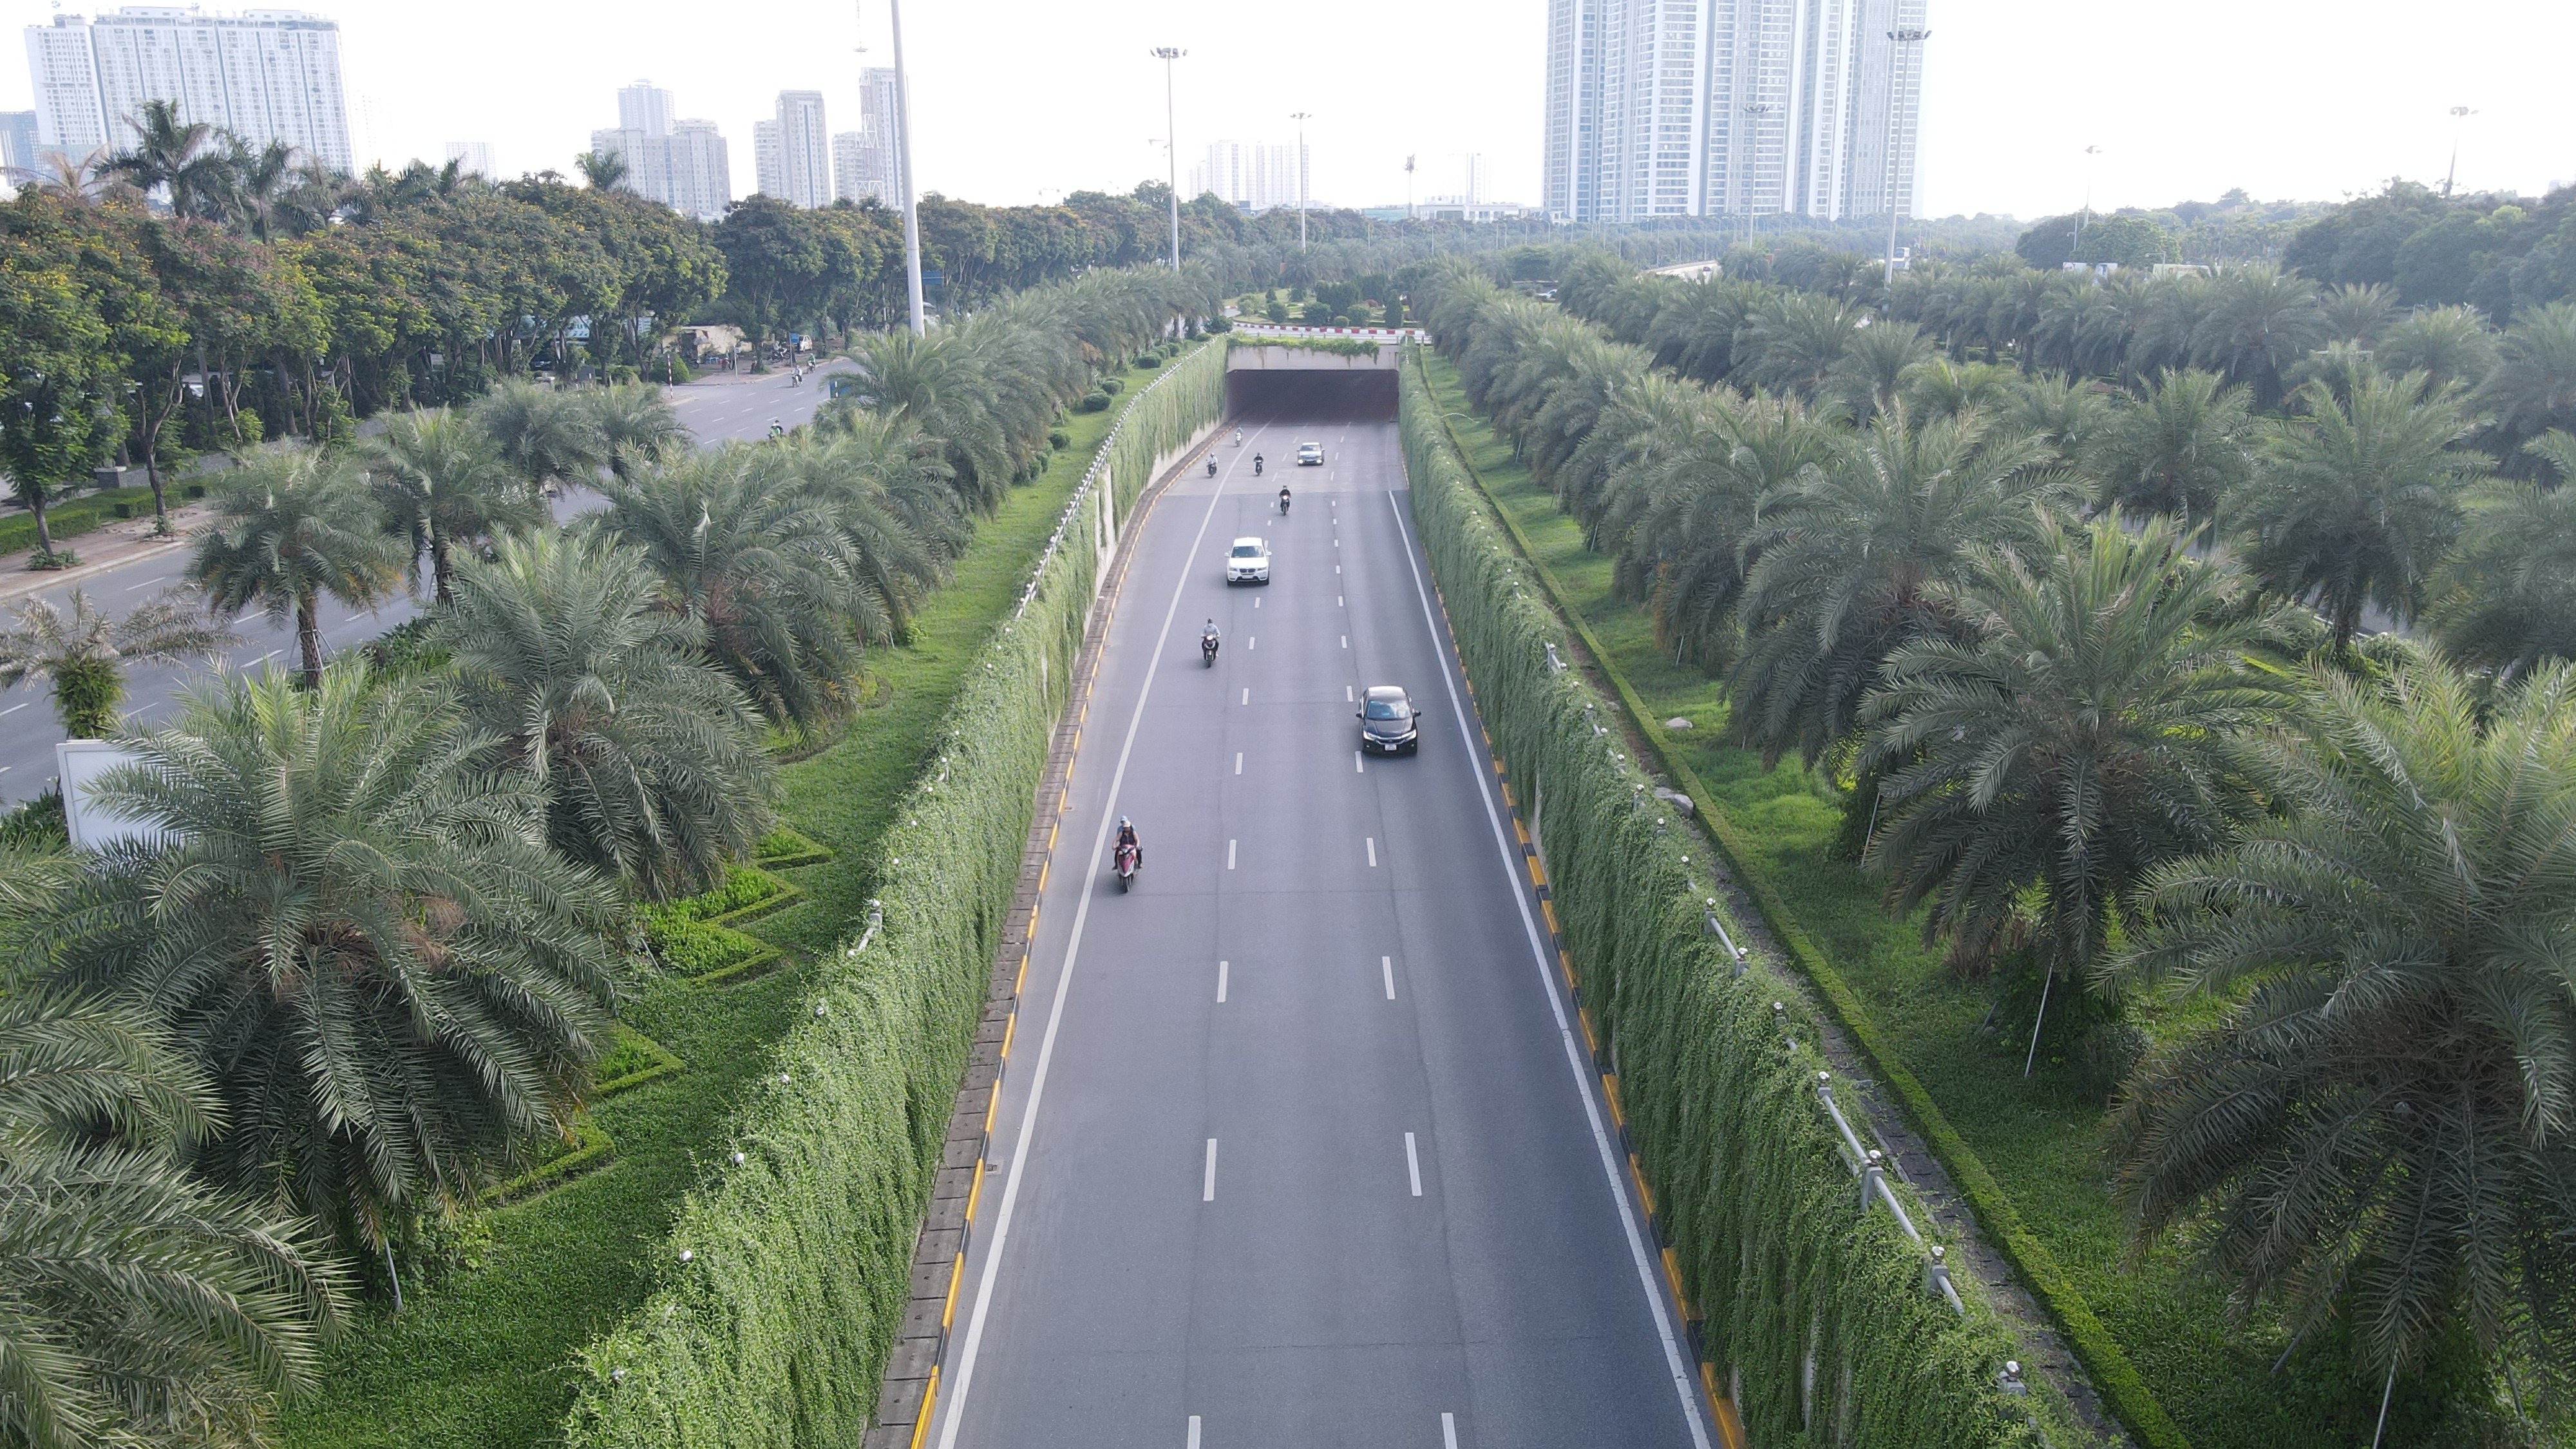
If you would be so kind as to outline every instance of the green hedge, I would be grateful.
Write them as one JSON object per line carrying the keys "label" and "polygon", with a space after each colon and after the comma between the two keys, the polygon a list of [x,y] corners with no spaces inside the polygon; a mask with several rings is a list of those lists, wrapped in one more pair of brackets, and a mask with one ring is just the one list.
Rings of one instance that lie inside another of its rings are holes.
{"label": "green hedge", "polygon": [[[47,512],[48,529],[58,548],[65,540],[82,535],[118,518],[149,514],[152,494],[148,485],[88,492],[55,504]],[[0,518],[0,553],[34,548],[38,538],[33,513],[14,508]]]}
{"label": "green hedge", "polygon": [[1230,345],[1244,347],[1277,347],[1318,352],[1348,357],[1375,356],[1382,344],[1374,339],[1346,337],[1289,337],[1247,334],[1238,334],[1229,339]]}
{"label": "green hedge", "polygon": [[1485,723],[1543,845],[1554,908],[1604,1052],[1616,1066],[1634,1147],[1659,1203],[1658,1225],[1704,1318],[1704,1354],[1728,1383],[1754,1443],[1861,1444],[1883,1449],[2039,1444],[2027,1401],[2002,1395],[1994,1376],[2015,1347],[2008,1331],[1964,1280],[1965,1320],[1925,1289],[1923,1258],[1884,1211],[1859,1212],[1857,1188],[1815,1095],[1815,1029],[1788,991],[1759,962],[1740,980],[1702,920],[1713,895],[1689,834],[1660,831],[1646,775],[1620,751],[1610,705],[1575,672],[1551,667],[1547,647],[1565,649],[1561,624],[1466,472],[1416,365],[1402,374],[1402,432],[1413,511]]}
{"label": "green hedge", "polygon": [[[856,1444],[864,1433],[910,1289],[910,1261],[946,1126],[987,990],[998,931],[1010,907],[1034,801],[1093,593],[1101,487],[1083,488],[1043,557],[1021,611],[984,645],[955,701],[929,767],[878,846],[872,876],[882,882],[883,932],[863,951],[851,943],[815,962],[812,994],[761,1087],[740,1105],[725,1141],[709,1144],[710,1159],[726,1162],[688,1202],[659,1254],[659,1281],[634,1321],[587,1349],[566,1436],[573,1449]],[[1171,366],[1131,403],[1096,460],[1131,498],[1142,483],[1126,463],[1167,453],[1216,416],[1223,398],[1221,349],[1203,348]]]}

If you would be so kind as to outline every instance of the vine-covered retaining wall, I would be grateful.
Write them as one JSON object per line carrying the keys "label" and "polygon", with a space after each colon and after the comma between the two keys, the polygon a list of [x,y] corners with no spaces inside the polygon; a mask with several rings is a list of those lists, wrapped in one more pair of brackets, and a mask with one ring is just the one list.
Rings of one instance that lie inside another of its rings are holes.
{"label": "vine-covered retaining wall", "polygon": [[1550,656],[1570,657],[1563,629],[1464,470],[1416,364],[1402,375],[1401,427],[1413,512],[1484,721],[1542,842],[1556,916],[1620,1089],[1632,1142],[1657,1203],[1657,1226],[1678,1260],[1684,1291],[1700,1313],[1702,1352],[1756,1444],[1941,1449],[2039,1444],[2025,1400],[2002,1391],[1997,1375],[2014,1348],[2009,1333],[1964,1282],[1965,1317],[1926,1288],[1926,1259],[1884,1212],[1868,1212],[1816,1095],[1815,1025],[1759,960],[1741,976],[1704,921],[1718,906],[1687,835],[1662,831],[1647,775],[1625,755],[1612,704]]}
{"label": "vine-covered retaining wall", "polygon": [[1021,608],[984,646],[951,710],[931,763],[866,865],[880,885],[883,927],[862,949],[854,921],[849,943],[816,964],[806,1010],[757,1090],[738,1105],[724,1138],[705,1144],[709,1174],[658,1251],[658,1282],[634,1320],[589,1348],[566,1439],[576,1449],[747,1449],[861,1441],[909,1292],[909,1262],[937,1167],[940,1143],[984,1002],[999,930],[1011,903],[1037,788],[1095,590],[1109,506],[1121,523],[1159,461],[1215,420],[1223,404],[1224,347],[1203,345],[1174,363],[1127,407],[1040,559]]}

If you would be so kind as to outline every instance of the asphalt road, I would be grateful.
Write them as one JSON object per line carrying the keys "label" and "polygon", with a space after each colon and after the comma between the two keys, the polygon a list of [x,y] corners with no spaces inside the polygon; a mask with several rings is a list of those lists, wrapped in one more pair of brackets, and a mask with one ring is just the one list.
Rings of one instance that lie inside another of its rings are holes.
{"label": "asphalt road", "polygon": [[[826,392],[818,377],[793,386],[784,372],[758,381],[682,387],[671,392],[672,404],[702,445],[765,437],[773,417],[792,427],[810,422]],[[56,772],[54,747],[63,735],[45,683],[34,681],[0,693],[0,807],[13,806],[46,791]],[[95,605],[114,616],[178,582],[187,551],[174,548],[39,595],[63,606],[73,588],[84,590]],[[415,615],[418,606],[409,596],[398,595],[372,610],[352,610],[326,599],[320,610],[325,653],[358,645]],[[181,664],[144,664],[128,670],[128,715],[148,725],[164,715],[186,681],[207,674],[202,660]],[[270,660],[292,669],[298,661],[292,624],[273,626],[255,612],[235,623],[241,643],[226,655],[230,667],[251,670]],[[602,507],[604,500],[589,490],[576,488],[555,504],[558,517],[567,518]],[[17,599],[0,609],[12,626]]]}
{"label": "asphalt road", "polygon": [[[1710,1436],[1597,1102],[1539,947],[1527,889],[1409,529],[1393,424],[1270,424],[1219,450],[1222,478],[1193,467],[1147,517],[1114,622],[1076,766],[991,1149],[995,1158],[944,1364],[939,1449],[1302,1449],[1707,1448]],[[1422,715],[1418,757],[1359,758],[1355,698],[1376,683],[1405,685]],[[1233,537],[1270,540],[1275,582],[1228,591],[1219,562]],[[1106,846],[1120,812],[1136,820],[1147,856],[1133,893],[1118,894]],[[1250,453],[1286,460],[1309,437],[1327,444],[1329,465],[1250,478]],[[1196,636],[1212,616],[1226,640],[1216,667],[1201,668]],[[1274,509],[1280,476],[1297,487],[1292,518]]]}

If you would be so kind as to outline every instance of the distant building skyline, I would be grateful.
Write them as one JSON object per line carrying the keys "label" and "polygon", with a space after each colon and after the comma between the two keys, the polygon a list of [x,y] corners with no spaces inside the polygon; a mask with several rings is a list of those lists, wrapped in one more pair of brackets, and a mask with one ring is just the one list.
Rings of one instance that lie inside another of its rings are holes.
{"label": "distant building skyline", "polygon": [[675,117],[674,93],[641,79],[618,92],[619,127],[591,133],[592,151],[618,154],[626,164],[625,188],[687,215],[710,221],[720,219],[733,199],[728,146],[714,121]]}
{"label": "distant building skyline", "polygon": [[893,69],[869,66],[861,71],[861,122],[859,130],[836,134],[832,139],[833,196],[856,203],[872,196],[889,205],[901,205],[900,105]]}
{"label": "distant building skyline", "polygon": [[1189,172],[1189,197],[1212,194],[1242,209],[1257,212],[1299,204],[1299,147],[1294,143],[1243,142],[1229,139],[1209,143],[1203,160],[1193,163]]}
{"label": "distant building skyline", "polygon": [[38,116],[35,110],[0,112],[0,166],[15,171],[35,172],[41,170],[38,138],[39,130]]}
{"label": "distant building skyline", "polygon": [[445,144],[445,161],[457,164],[460,174],[479,176],[488,179],[498,179],[491,143],[480,141],[450,141]]}
{"label": "distant building skyline", "polygon": [[775,119],[754,123],[755,172],[758,192],[806,209],[820,208],[832,200],[833,169],[823,93],[813,90],[784,90],[778,93]]}
{"label": "distant building skyline", "polygon": [[150,100],[171,102],[182,124],[203,123],[231,133],[255,149],[279,142],[340,173],[355,170],[336,21],[297,10],[255,9],[232,15],[171,7],[129,6],[91,20],[75,14],[55,15],[50,24],[27,26],[24,35],[35,98],[39,150],[80,159],[100,150],[126,150],[138,136],[134,123]]}

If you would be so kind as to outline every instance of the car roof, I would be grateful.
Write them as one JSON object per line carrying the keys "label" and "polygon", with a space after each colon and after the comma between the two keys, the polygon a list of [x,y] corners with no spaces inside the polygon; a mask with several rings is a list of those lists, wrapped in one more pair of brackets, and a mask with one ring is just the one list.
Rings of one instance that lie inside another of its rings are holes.
{"label": "car roof", "polygon": [[1233,542],[1234,548],[1249,545],[1261,548],[1264,544],[1264,540],[1257,536],[1246,536],[1236,538]]}
{"label": "car roof", "polygon": [[1406,691],[1400,686],[1388,685],[1370,686],[1366,692],[1366,698],[1371,701],[1390,702],[1406,699]]}
{"label": "car roof", "polygon": [[1310,441],[1299,444],[1301,448],[1305,448],[1320,449],[1322,445],[1319,441]]}

